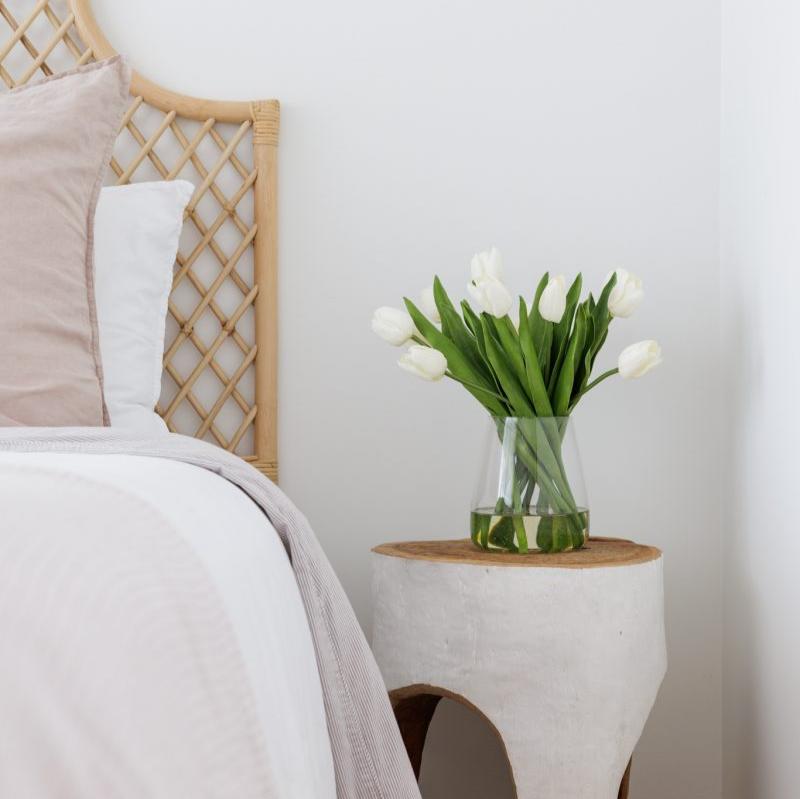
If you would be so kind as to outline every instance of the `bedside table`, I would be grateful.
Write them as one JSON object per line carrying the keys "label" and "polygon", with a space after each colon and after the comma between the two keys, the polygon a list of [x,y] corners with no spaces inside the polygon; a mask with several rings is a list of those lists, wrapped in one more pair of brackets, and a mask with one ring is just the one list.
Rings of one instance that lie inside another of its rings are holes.
{"label": "bedside table", "polygon": [[468,540],[388,543],[373,549],[373,649],[387,685],[404,741],[418,777],[427,729],[439,700],[446,696],[483,715],[505,748],[518,799],[622,799],[627,798],[631,756],[652,707],[666,669],[662,559],[659,549],[617,539],[591,538],[582,551],[547,555],[482,552]]}

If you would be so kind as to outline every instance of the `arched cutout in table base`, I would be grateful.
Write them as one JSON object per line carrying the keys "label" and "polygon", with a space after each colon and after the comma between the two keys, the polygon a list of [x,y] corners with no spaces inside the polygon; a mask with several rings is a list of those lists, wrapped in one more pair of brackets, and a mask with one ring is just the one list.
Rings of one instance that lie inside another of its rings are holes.
{"label": "arched cutout in table base", "polygon": [[[446,698],[459,703],[478,715],[490,728],[500,742],[507,766],[514,785],[513,771],[502,736],[488,717],[476,706],[463,696],[445,689],[425,684],[416,684],[390,691],[389,695],[407,752],[417,779],[419,779],[423,752],[428,729],[436,709],[441,699]],[[623,776],[617,799],[628,799],[631,767],[630,761]]]}

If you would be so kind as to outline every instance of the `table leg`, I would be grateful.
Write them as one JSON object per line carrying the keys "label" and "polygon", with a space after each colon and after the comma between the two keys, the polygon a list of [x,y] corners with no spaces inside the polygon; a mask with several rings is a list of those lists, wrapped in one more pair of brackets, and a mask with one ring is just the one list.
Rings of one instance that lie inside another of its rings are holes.
{"label": "table leg", "polygon": [[427,694],[419,694],[393,701],[394,710],[404,743],[416,777],[419,779],[422,759],[422,754],[429,726],[436,708],[442,697],[437,695]]}
{"label": "table leg", "polygon": [[624,773],[619,792],[618,799],[628,799],[629,791],[630,777],[632,765],[632,757]]}

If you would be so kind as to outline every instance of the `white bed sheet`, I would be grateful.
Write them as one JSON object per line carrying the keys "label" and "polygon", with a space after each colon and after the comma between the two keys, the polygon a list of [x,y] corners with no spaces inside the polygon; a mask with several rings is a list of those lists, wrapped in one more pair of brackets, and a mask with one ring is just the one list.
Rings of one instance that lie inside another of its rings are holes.
{"label": "white bed sheet", "polygon": [[244,493],[221,477],[198,467],[163,459],[121,455],[85,455],[50,453],[0,453],[0,463],[63,471],[134,494],[158,510],[190,546],[209,574],[232,625],[251,686],[275,782],[280,788],[280,799],[336,799],[333,764],[313,646],[302,603],[286,552],[266,517]]}

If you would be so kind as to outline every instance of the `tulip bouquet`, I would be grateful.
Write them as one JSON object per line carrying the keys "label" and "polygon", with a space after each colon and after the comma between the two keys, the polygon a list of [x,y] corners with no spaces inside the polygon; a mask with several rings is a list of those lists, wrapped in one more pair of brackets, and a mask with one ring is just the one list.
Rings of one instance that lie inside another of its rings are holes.
{"label": "tulip bouquet", "polygon": [[404,309],[381,307],[373,314],[372,330],[394,346],[409,345],[398,361],[401,368],[423,379],[434,382],[445,376],[461,384],[490,413],[500,446],[501,466],[491,507],[475,507],[472,516],[472,540],[480,547],[526,553],[534,534],[538,550],[551,553],[582,547],[588,535],[588,510],[576,500],[564,462],[563,449],[570,414],[587,393],[609,377],[636,378],[645,374],[662,361],[660,346],[654,341],[643,341],[625,348],[619,356],[617,366],[591,379],[594,362],[605,341],[613,317],[628,318],[643,300],[642,282],[622,268],[610,273],[596,300],[592,293],[582,300],[582,275],[578,275],[568,288],[564,276],[542,275],[530,306],[520,295],[516,321],[509,316],[516,302],[503,281],[502,258],[495,248],[473,256],[467,291],[479,310],[463,299],[458,311],[438,278],[421,294],[419,306],[406,297]]}

